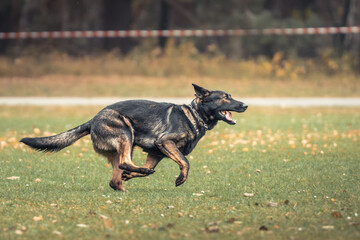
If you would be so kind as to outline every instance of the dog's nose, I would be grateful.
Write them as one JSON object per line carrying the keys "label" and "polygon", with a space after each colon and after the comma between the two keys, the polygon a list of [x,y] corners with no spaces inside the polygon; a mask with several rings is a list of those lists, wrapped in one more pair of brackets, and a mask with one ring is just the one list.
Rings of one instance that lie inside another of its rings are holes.
{"label": "dog's nose", "polygon": [[244,103],[242,105],[243,108],[247,109],[248,107],[248,105]]}

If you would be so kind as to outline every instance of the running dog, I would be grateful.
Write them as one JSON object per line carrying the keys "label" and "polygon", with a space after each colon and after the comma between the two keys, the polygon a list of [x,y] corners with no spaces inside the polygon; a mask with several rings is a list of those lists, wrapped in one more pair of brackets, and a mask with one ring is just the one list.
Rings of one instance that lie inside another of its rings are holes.
{"label": "running dog", "polygon": [[[248,106],[242,102],[233,99],[230,94],[222,91],[210,91],[193,83],[195,91],[195,99],[188,105],[177,105],[169,103],[160,103],[144,100],[131,100],[118,102],[103,109],[91,120],[77,127],[54,136],[35,138],[22,138],[21,142],[37,150],[47,152],[58,151],[69,146],[79,139],[90,133],[94,150],[98,153],[106,157],[113,167],[112,177],[109,186],[115,190],[126,191],[122,182],[137,177],[143,177],[155,173],[154,169],[164,157],[168,157],[178,164],[180,169],[180,174],[175,182],[176,187],[182,184],[187,180],[190,164],[185,156],[192,152],[199,140],[221,120],[231,125],[237,124],[232,117],[231,111],[238,112],[244,112]],[[135,165],[132,161],[132,153],[135,146],[141,147],[143,151],[148,153],[144,166],[140,167]]]}

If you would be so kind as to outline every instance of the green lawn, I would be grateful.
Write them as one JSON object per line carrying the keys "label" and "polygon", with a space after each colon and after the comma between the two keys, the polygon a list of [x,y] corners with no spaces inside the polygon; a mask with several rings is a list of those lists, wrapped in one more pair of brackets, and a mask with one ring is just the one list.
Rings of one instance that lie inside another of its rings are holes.
{"label": "green lawn", "polygon": [[[191,166],[189,177],[186,183],[176,188],[174,183],[179,171],[178,167],[171,159],[164,159],[156,169],[156,173],[147,178],[134,179],[125,183],[126,193],[113,191],[108,185],[111,175],[111,169],[105,159],[93,152],[88,136],[72,146],[58,153],[45,154],[31,151],[25,146],[18,144],[18,140],[24,136],[64,131],[90,119],[101,108],[0,107],[0,207],[0,239],[206,239],[360,239],[360,189],[359,185],[360,171],[360,112],[358,108],[250,108],[245,114],[233,114],[239,123],[234,126],[220,124],[205,136],[188,158]],[[134,152],[135,163],[141,165],[145,157],[139,149]]]}

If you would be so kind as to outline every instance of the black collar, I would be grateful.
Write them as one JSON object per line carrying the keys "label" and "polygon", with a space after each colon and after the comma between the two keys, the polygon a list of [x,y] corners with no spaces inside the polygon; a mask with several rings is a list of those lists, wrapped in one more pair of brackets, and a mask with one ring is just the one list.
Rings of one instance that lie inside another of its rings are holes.
{"label": "black collar", "polygon": [[206,129],[204,130],[208,130],[209,128],[208,126],[203,119],[202,119],[197,111],[194,106],[195,103],[193,102],[197,99],[194,99],[189,106],[190,106],[190,107],[194,113],[196,117],[203,126]]}

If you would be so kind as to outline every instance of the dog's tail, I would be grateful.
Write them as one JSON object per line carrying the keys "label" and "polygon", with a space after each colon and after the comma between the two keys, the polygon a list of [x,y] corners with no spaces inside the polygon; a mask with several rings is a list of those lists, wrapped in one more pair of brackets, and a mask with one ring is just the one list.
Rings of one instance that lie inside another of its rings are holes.
{"label": "dog's tail", "polygon": [[59,151],[64,148],[69,146],[79,139],[89,134],[90,134],[90,126],[91,126],[90,122],[87,122],[77,127],[57,135],[47,137],[31,138],[24,138],[19,141],[37,150],[47,152],[52,152]]}

